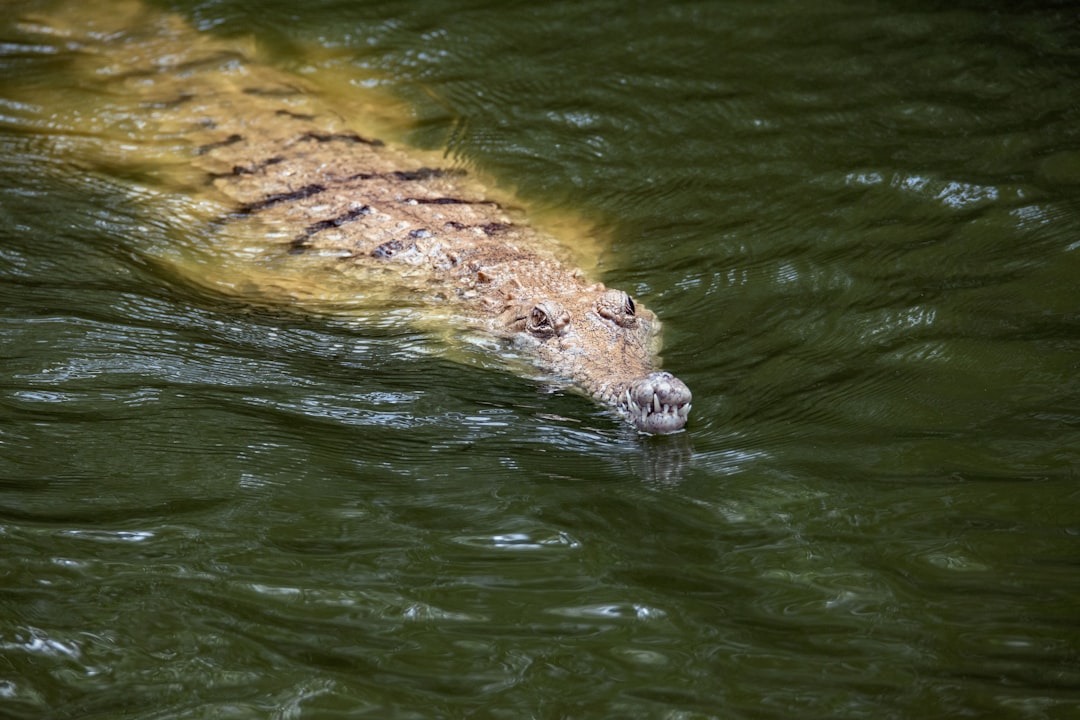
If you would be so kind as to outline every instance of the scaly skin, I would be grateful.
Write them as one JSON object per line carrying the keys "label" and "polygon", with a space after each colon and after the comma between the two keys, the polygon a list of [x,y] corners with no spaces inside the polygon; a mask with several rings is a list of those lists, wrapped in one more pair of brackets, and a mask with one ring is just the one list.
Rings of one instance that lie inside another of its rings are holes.
{"label": "scaly skin", "polygon": [[[404,293],[449,304],[471,325],[507,339],[544,370],[567,379],[600,402],[615,409],[644,433],[670,433],[684,428],[692,396],[685,384],[657,367],[658,320],[624,293],[586,279],[581,271],[565,265],[558,240],[528,224],[491,197],[490,191],[461,167],[427,167],[418,155],[356,132],[301,79],[253,61],[238,45],[200,35],[174,16],[156,14],[125,2],[115,17],[102,19],[92,15],[68,20],[70,31],[52,19],[41,27],[80,45],[87,76],[104,79],[110,93],[134,98],[155,136],[183,143],[191,163],[234,209],[212,224],[217,235],[255,238],[285,254],[326,259],[325,266],[356,280],[359,292],[368,278],[392,267]],[[114,25],[88,31],[96,22]]]}

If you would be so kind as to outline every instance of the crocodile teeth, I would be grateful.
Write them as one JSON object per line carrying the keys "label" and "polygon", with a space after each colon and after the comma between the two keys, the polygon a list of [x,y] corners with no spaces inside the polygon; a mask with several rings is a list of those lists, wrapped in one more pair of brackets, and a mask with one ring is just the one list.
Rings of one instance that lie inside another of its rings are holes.
{"label": "crocodile teeth", "polygon": [[618,396],[618,410],[641,430],[645,432],[665,434],[681,430],[685,424],[690,412],[690,393],[683,383],[668,373],[654,372],[625,388]]}
{"label": "crocodile teeth", "polygon": [[690,405],[688,404],[679,406],[666,403],[661,403],[658,396],[654,393],[651,403],[640,405],[633,399],[630,392],[626,391],[624,394],[626,409],[630,414],[644,418],[653,413],[666,414],[676,414],[682,417],[687,417],[690,411]]}

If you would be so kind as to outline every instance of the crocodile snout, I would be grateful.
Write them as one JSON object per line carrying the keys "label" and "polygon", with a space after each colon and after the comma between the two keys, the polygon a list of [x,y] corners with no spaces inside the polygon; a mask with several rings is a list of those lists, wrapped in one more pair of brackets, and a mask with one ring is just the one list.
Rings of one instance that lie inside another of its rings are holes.
{"label": "crocodile snout", "polygon": [[632,382],[618,400],[618,408],[640,431],[656,434],[664,434],[678,431],[685,426],[691,407],[692,395],[688,387],[680,380],[668,372],[658,371]]}

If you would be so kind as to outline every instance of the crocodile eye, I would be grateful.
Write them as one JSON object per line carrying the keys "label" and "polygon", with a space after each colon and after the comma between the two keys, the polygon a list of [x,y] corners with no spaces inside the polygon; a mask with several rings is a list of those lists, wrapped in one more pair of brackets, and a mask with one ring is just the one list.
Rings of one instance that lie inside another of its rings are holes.
{"label": "crocodile eye", "polygon": [[557,304],[550,302],[545,302],[537,305],[531,310],[526,322],[526,330],[536,337],[544,339],[563,334],[570,323],[570,313]]}
{"label": "crocodile eye", "polygon": [[600,316],[613,322],[620,327],[633,327],[636,322],[636,305],[627,293],[617,290],[608,290],[597,300],[596,311]]}

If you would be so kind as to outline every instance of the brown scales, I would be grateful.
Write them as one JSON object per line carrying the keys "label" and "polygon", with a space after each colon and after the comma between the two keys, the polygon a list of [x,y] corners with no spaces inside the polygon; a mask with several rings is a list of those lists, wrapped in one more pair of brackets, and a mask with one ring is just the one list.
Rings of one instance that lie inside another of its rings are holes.
{"label": "brown scales", "polygon": [[[490,190],[460,167],[433,167],[418,155],[356,131],[300,79],[259,63],[235,44],[198,34],[178,18],[124,3],[122,11],[103,21],[94,16],[70,21],[70,32],[50,20],[50,32],[81,41],[84,52],[97,63],[94,75],[108,77],[109,91],[132,97],[160,136],[184,138],[190,162],[233,208],[207,232],[261,239],[269,251],[326,259],[325,270],[356,278],[358,291],[374,267],[399,267],[405,292],[424,286],[427,295],[454,304],[456,316],[512,342],[543,369],[567,379],[599,401],[620,411],[640,430],[659,433],[682,429],[689,411],[690,393],[679,380],[658,370],[657,339],[659,325],[652,313],[565,263],[567,253],[556,238],[525,222],[523,214],[492,198]],[[85,26],[110,21],[115,26],[88,34]]]}

